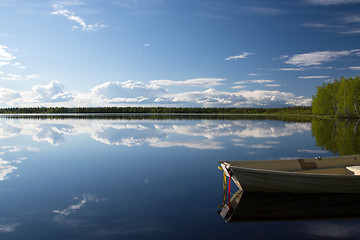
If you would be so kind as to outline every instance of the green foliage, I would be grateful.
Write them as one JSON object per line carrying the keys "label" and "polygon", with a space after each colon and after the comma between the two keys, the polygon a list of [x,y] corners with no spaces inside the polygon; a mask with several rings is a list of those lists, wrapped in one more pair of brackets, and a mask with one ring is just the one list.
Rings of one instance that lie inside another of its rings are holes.
{"label": "green foliage", "polygon": [[324,84],[320,87],[317,88],[316,96],[313,96],[312,110],[313,114],[318,115],[326,115],[341,118],[359,118],[360,116],[360,76],[352,78],[341,78],[340,81],[336,80],[331,83]]}

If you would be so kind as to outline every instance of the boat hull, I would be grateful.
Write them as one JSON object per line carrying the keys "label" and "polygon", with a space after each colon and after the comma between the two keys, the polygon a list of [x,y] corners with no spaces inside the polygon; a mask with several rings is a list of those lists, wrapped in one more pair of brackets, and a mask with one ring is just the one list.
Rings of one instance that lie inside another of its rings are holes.
{"label": "boat hull", "polygon": [[232,178],[239,188],[245,191],[256,192],[277,192],[300,193],[360,193],[360,176],[350,175],[341,175],[319,174],[302,173],[267,170],[261,169],[256,169],[237,167],[230,167],[232,174]]}

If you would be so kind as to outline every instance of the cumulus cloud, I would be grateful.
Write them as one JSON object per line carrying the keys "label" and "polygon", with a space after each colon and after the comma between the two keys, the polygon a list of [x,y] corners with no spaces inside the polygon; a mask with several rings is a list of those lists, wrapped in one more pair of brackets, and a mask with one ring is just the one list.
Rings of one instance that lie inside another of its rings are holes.
{"label": "cumulus cloud", "polygon": [[165,99],[158,99],[158,102],[165,101],[165,100],[169,101],[173,103],[189,103],[207,107],[213,106],[224,105],[230,105],[236,102],[244,101],[246,99],[240,95],[236,93],[223,92],[212,89],[208,89],[202,92],[198,91],[181,93],[172,95],[167,95]]}
{"label": "cumulus cloud", "polygon": [[329,62],[334,61],[339,58],[344,56],[348,56],[353,54],[357,54],[360,50],[358,49],[354,49],[356,50],[333,51],[320,51],[302,54],[297,54],[291,57],[288,57],[288,60],[285,61],[285,63],[301,67],[315,66],[320,65],[326,62]]}
{"label": "cumulus cloud", "polygon": [[71,5],[66,3],[71,3],[69,2],[75,3],[79,3],[73,5],[80,5],[80,1],[73,2],[75,1],[67,1],[60,4],[53,4],[52,6],[54,10],[51,14],[56,15],[60,15],[65,17],[69,20],[74,22],[78,25],[73,25],[73,29],[79,29],[80,26],[81,31],[86,31],[88,32],[93,31],[97,31],[105,27],[105,25],[97,23],[91,24],[86,23],[82,17],[76,15],[76,13],[70,11],[64,8],[63,4],[67,5]]}
{"label": "cumulus cloud", "polygon": [[238,55],[232,56],[225,58],[225,60],[231,60],[244,59],[248,57],[246,56],[253,55],[254,55],[254,53],[242,52],[244,53],[242,53]]}
{"label": "cumulus cloud", "polygon": [[221,82],[225,80],[227,80],[223,78],[199,78],[195,79],[190,79],[183,81],[162,80],[154,80],[149,82],[156,85],[169,86],[195,86],[204,87],[208,88],[223,84]]}
{"label": "cumulus cloud", "polygon": [[[141,82],[128,80],[124,82],[106,82],[94,87],[88,93],[68,92],[64,91],[65,86],[57,81],[53,81],[45,85],[35,85],[30,92],[18,92],[10,89],[0,88],[0,98],[8,105],[20,107],[33,106],[65,106],[69,107],[80,106],[118,106],[125,103],[127,104],[147,106],[169,106],[170,103],[173,106],[208,107],[273,107],[296,106],[303,105],[307,106],[311,105],[311,100],[302,96],[297,96],[288,92],[258,90],[256,91],[239,91],[235,92],[221,91],[210,88],[203,91],[196,91],[182,92],[173,94],[163,87],[156,84],[146,84]],[[266,87],[280,87],[272,80],[248,80],[249,83],[262,84]],[[216,79],[203,83],[208,85],[216,84],[223,79]],[[232,89],[240,89],[245,86],[233,86]],[[172,82],[164,82],[161,84],[179,84]],[[195,79],[192,84],[198,84]],[[191,82],[184,81],[186,85]],[[158,83],[157,80],[152,83]],[[243,83],[239,81],[237,84]]]}
{"label": "cumulus cloud", "polygon": [[153,84],[147,85],[141,82],[129,80],[125,82],[107,82],[103,84],[97,86],[91,89],[91,93],[95,96],[97,96],[101,102],[143,102],[154,99],[154,98],[167,92],[167,90],[159,86]]}
{"label": "cumulus cloud", "polygon": [[65,93],[63,92],[64,88],[64,85],[57,81],[53,81],[46,85],[37,85],[32,88],[33,92],[37,94],[38,95],[35,99],[41,102],[62,102],[71,100],[73,97],[71,93]]}
{"label": "cumulus cloud", "polygon": [[236,107],[272,107],[295,106],[311,106],[311,99],[305,98],[302,96],[298,97],[291,93],[286,92],[274,91],[268,91],[262,90],[252,91],[226,92],[218,91],[214,89],[209,89],[202,92],[198,91],[194,92],[188,92],[171,95],[167,95],[166,97],[157,99],[157,102],[178,103],[185,103],[198,106],[211,107],[227,106]]}
{"label": "cumulus cloud", "polygon": [[292,93],[287,92],[273,91],[258,90],[254,91],[244,91],[238,92],[247,100],[240,104],[236,104],[236,106],[250,106],[267,107],[271,106],[275,107],[288,106],[310,106],[312,102],[311,98],[306,98],[302,96],[296,96]]}

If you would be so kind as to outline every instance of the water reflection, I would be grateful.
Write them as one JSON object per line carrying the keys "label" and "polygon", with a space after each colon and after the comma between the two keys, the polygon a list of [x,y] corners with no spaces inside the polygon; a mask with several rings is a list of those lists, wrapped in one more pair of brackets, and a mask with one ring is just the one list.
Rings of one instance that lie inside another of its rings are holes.
{"label": "water reflection", "polygon": [[[2,202],[0,206],[0,233],[8,239],[25,239],[30,235],[38,239],[117,239],[122,237],[128,239],[183,239],[197,237],[211,239],[229,238],[241,232],[248,239],[262,239],[273,233],[275,239],[293,239],[299,232],[284,234],[284,224],[226,224],[216,213],[214,208],[218,200],[221,186],[218,186],[219,174],[216,168],[219,160],[234,160],[300,157],[312,157],[316,154],[324,153],[331,155],[315,145],[314,139],[311,135],[311,122],[290,122],[277,120],[255,119],[205,119],[188,117],[183,119],[173,118],[160,119],[100,118],[89,119],[83,118],[0,118],[0,195]],[[306,222],[299,231],[307,230],[314,236],[329,236],[324,229],[334,227],[329,223],[315,222],[323,225],[316,229]],[[342,236],[348,236],[356,224],[352,222],[346,226],[342,224]],[[282,234],[287,238],[278,238]],[[260,233],[264,236],[255,235]]]}
{"label": "water reflection", "polygon": [[0,233],[8,233],[13,232],[17,229],[16,228],[20,226],[20,224],[19,222],[8,219],[0,219]]}
{"label": "water reflection", "polygon": [[360,120],[326,120],[314,119],[312,122],[312,132],[316,140],[317,145],[322,147],[322,148],[332,152],[333,154],[348,155],[354,155],[360,153]]}
{"label": "water reflection", "polygon": [[339,219],[360,218],[360,209],[358,206],[360,199],[360,194],[307,194],[285,193],[272,193],[250,192],[237,191],[230,200],[230,210],[228,211],[228,204],[227,202],[220,213],[225,220],[229,222],[266,221],[287,221],[300,220]]}
{"label": "water reflection", "polygon": [[297,133],[302,133],[311,130],[311,123],[290,123],[278,121],[231,120],[219,121],[200,120],[196,123],[187,121],[155,121],[151,122],[147,121],[127,121],[117,120],[113,121],[105,120],[80,121],[72,120],[46,120],[38,121],[23,119],[18,121],[13,120],[3,121],[0,127],[1,138],[9,138],[21,135],[31,135],[34,141],[39,142],[47,142],[55,146],[60,144],[65,141],[66,135],[89,134],[91,138],[99,142],[110,145],[128,146],[128,147],[146,144],[155,147],[164,147],[181,146],[200,149],[217,149],[221,148],[222,143],[214,140],[224,137],[232,137],[232,139],[237,145],[243,138],[276,138],[293,135]]}
{"label": "water reflection", "polygon": [[94,194],[82,194],[81,199],[80,198],[75,196],[73,197],[76,202],[77,200],[77,203],[73,204],[62,210],[53,210],[54,215],[55,213],[54,221],[72,228],[76,227],[83,223],[82,219],[75,217],[70,216],[73,215],[81,209],[85,207],[85,205],[90,203],[91,202],[97,203],[100,201],[105,200],[98,197]]}

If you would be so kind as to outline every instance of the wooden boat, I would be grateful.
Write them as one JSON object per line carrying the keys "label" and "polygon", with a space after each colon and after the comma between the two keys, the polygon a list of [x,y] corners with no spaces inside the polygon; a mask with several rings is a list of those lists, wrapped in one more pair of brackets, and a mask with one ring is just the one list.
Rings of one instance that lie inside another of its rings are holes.
{"label": "wooden boat", "polygon": [[358,206],[360,199],[360,193],[328,193],[324,194],[320,193],[273,193],[251,192],[245,192],[240,190],[232,196],[230,203],[230,209],[226,203],[219,212],[222,217],[228,222],[278,221],[316,220],[341,219],[349,219],[360,218],[360,209]]}
{"label": "wooden boat", "polygon": [[257,160],[251,161],[221,161],[221,167],[226,175],[230,177],[241,190],[255,192],[278,192],[301,193],[360,193],[360,155],[351,155],[353,156],[329,157],[324,158],[318,157],[311,159],[268,160],[262,161]]}

